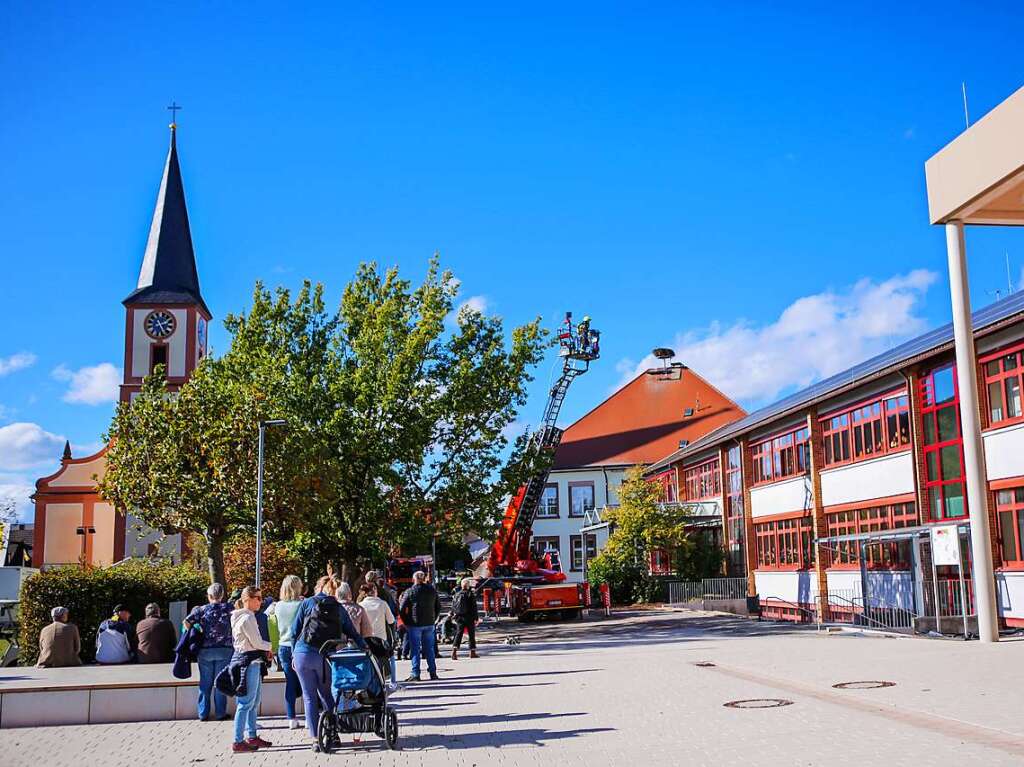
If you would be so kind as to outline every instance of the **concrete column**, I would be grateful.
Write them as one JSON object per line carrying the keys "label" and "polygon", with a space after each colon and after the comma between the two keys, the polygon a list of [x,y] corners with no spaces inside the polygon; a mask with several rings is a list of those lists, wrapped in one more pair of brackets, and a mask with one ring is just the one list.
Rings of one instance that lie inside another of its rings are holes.
{"label": "concrete column", "polygon": [[959,396],[967,497],[970,518],[974,589],[978,620],[979,635],[982,642],[997,642],[999,637],[992,553],[987,503],[987,482],[979,417],[980,408],[977,381],[975,373],[976,357],[971,316],[963,223],[955,221],[946,224],[946,233]]}

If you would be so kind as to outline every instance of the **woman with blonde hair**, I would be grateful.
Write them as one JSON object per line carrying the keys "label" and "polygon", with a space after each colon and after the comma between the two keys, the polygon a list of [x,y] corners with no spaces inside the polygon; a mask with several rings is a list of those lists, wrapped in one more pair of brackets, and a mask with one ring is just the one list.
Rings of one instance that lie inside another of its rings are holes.
{"label": "woman with blonde hair", "polygon": [[[231,623],[234,653],[231,664],[235,663],[237,658],[241,667],[240,684],[237,690],[234,724],[234,740],[232,748],[233,752],[250,752],[273,745],[257,735],[257,719],[262,689],[262,677],[265,672],[265,661],[269,659],[271,652],[271,643],[262,637],[255,614],[262,606],[262,598],[259,588],[255,586],[247,586],[242,591],[240,599],[235,603],[236,610],[231,613]],[[249,739],[242,739],[247,728]]]}
{"label": "woman with blonde hair", "polygon": [[285,676],[286,683],[284,691],[285,709],[290,729],[299,729],[302,725],[295,712],[295,701],[301,693],[300,683],[292,663],[294,637],[292,633],[295,617],[302,603],[304,595],[304,584],[297,575],[287,575],[282,581],[279,594],[279,600],[268,608],[268,615],[276,616],[279,634],[277,654],[279,664]]}

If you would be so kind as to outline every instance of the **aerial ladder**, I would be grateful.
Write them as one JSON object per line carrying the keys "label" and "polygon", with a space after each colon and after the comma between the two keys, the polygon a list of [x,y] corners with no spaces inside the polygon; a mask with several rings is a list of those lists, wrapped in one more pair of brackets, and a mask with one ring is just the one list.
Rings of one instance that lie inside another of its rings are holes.
{"label": "aerial ladder", "polygon": [[490,576],[482,585],[496,592],[498,602],[510,614],[526,620],[536,617],[572,617],[580,614],[589,596],[587,584],[563,584],[566,579],[557,552],[538,552],[531,548],[532,528],[549,475],[555,452],[562,438],[563,430],[555,426],[571,382],[589,370],[590,363],[600,356],[600,332],[590,327],[589,316],[574,326],[571,312],[567,312],[557,337],[562,365],[561,374],[550,390],[541,425],[528,441],[527,456],[537,460],[538,471],[525,482],[510,499],[490,552],[487,568]]}

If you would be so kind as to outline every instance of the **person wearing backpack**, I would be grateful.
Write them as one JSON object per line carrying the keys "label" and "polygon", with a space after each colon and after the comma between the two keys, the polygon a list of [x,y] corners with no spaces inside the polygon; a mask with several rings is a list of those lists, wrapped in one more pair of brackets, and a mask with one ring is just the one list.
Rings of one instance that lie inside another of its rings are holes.
{"label": "person wearing backpack", "polygon": [[453,596],[451,611],[456,624],[451,659],[458,660],[458,652],[464,633],[468,633],[469,641],[470,658],[477,658],[475,628],[479,620],[479,616],[472,578],[467,577],[462,580],[461,587]]}
{"label": "person wearing backpack", "polygon": [[333,708],[334,702],[331,686],[331,676],[326,659],[320,652],[322,645],[327,641],[348,637],[361,649],[366,650],[366,643],[352,623],[348,613],[335,596],[341,581],[335,576],[325,582],[320,592],[304,600],[297,610],[292,627],[293,646],[291,664],[299,679],[303,700],[307,729],[310,736],[316,741],[318,719],[321,710]]}

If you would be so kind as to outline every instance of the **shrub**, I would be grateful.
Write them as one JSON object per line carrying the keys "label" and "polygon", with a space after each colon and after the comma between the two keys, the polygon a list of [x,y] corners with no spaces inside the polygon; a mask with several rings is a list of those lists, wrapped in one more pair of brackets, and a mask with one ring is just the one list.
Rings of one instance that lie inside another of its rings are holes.
{"label": "shrub", "polygon": [[[285,576],[291,574],[303,577],[304,571],[302,563],[282,546],[264,539],[262,546],[261,585],[264,594],[276,598],[282,581]],[[224,564],[226,585],[229,591],[236,588],[242,588],[255,583],[255,537],[236,539],[225,547]]]}
{"label": "shrub", "polygon": [[19,602],[20,638],[19,663],[32,666],[38,658],[38,640],[41,629],[52,621],[50,612],[54,606],[64,606],[70,610],[70,621],[78,627],[81,637],[83,663],[94,659],[96,634],[100,623],[111,616],[111,610],[117,603],[124,603],[131,611],[133,623],[143,618],[145,605],[151,602],[158,603],[166,616],[170,602],[183,600],[192,605],[205,603],[206,578],[190,566],[140,561],[129,561],[113,567],[102,568],[71,566],[52,569],[31,576],[23,584]]}

